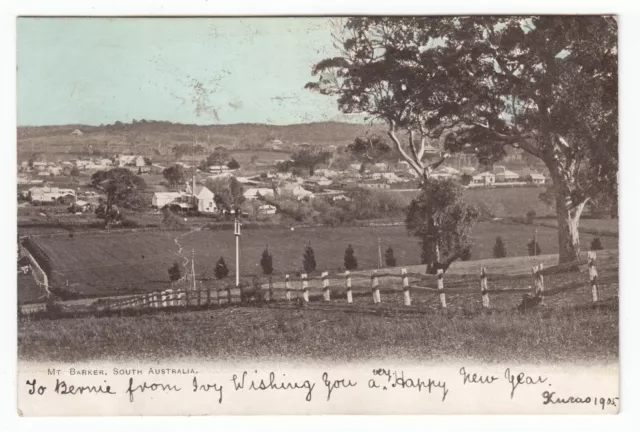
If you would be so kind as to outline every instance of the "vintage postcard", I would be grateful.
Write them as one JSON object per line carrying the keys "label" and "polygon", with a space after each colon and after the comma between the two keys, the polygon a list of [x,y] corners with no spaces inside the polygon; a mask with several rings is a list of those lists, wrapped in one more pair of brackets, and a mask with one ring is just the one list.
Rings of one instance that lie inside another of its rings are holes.
{"label": "vintage postcard", "polygon": [[156,18],[22,17],[17,20],[17,242],[18,410],[24,416],[282,414],[610,414],[619,412],[618,93],[618,24],[613,16],[483,16],[224,17]]}

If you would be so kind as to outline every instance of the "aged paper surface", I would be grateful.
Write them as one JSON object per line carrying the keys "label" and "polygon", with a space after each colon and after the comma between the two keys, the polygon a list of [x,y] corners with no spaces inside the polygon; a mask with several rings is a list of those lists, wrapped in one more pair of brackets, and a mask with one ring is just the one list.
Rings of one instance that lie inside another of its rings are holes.
{"label": "aged paper surface", "polygon": [[18,18],[18,89],[17,170],[18,410],[23,416],[281,414],[616,414],[620,408],[618,351],[619,330],[617,22],[611,16],[175,18]]}

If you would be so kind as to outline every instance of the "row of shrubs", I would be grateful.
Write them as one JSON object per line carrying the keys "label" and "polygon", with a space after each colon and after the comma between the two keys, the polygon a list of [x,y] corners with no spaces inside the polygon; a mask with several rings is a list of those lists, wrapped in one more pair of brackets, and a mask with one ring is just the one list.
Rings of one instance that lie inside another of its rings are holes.
{"label": "row of shrubs", "polygon": [[[493,248],[493,254],[494,258],[502,258],[507,257],[507,248],[505,243],[501,236],[497,236]],[[536,256],[542,254],[542,250],[538,242],[532,239],[527,244],[527,248],[529,256]],[[591,242],[590,247],[590,251],[602,250],[603,248],[601,241],[599,237],[594,237]]]}

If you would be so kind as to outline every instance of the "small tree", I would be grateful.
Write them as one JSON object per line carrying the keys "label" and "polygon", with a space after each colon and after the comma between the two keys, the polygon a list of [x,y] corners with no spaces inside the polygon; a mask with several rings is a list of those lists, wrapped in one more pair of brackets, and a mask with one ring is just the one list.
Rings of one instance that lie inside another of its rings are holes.
{"label": "small tree", "polygon": [[472,255],[471,254],[471,247],[469,247],[461,251],[460,258],[463,261],[467,261],[471,260]]}
{"label": "small tree", "polygon": [[452,262],[462,257],[471,246],[471,230],[479,215],[477,208],[465,203],[463,199],[463,189],[458,183],[451,180],[430,180],[423,184],[421,193],[411,203],[407,212],[406,223],[408,232],[418,238],[421,248],[422,263],[427,264],[427,272],[433,274],[439,269],[446,271]]}
{"label": "small tree", "polygon": [[169,279],[173,282],[179,280],[182,276],[182,272],[178,263],[174,261],[174,264],[168,269]]}
{"label": "small tree", "polygon": [[531,240],[527,245],[528,252],[529,256],[535,256],[540,255],[542,251],[538,242],[533,240]]}
{"label": "small tree", "polygon": [[345,269],[349,270],[353,270],[357,269],[358,266],[357,259],[355,256],[354,250],[351,244],[350,243],[345,251],[344,259],[344,263]]}
{"label": "small tree", "polygon": [[464,173],[461,177],[460,179],[460,183],[465,186],[470,184],[473,178],[470,174],[466,173]]}
{"label": "small tree", "polygon": [[591,251],[602,250],[603,248],[601,241],[599,237],[596,237],[592,239],[590,249]]}
{"label": "small tree", "polygon": [[175,164],[163,170],[163,177],[168,181],[171,186],[175,186],[181,184],[185,182],[185,175],[183,167],[179,165]]}
{"label": "small tree", "polygon": [[507,256],[507,253],[506,246],[501,236],[497,236],[495,240],[495,243],[493,247],[493,254],[494,258],[503,258]]}
{"label": "small tree", "polygon": [[536,216],[536,214],[535,210],[531,209],[526,214],[526,220],[527,224],[533,224]]}
{"label": "small tree", "polygon": [[228,276],[229,271],[227,267],[226,263],[223,257],[221,256],[216,265],[214,271],[215,277],[218,279],[222,279]]}
{"label": "small tree", "polygon": [[316,268],[316,263],[314,251],[309,244],[305,249],[303,256],[303,267],[306,273],[312,273]]}
{"label": "small tree", "polygon": [[73,177],[78,177],[80,174],[80,172],[77,166],[74,165],[73,168],[72,166],[69,172],[69,175]]}
{"label": "small tree", "polygon": [[234,170],[240,168],[240,164],[234,159],[236,158],[232,158],[228,163],[227,166],[229,169],[233,169]]}
{"label": "small tree", "polygon": [[266,247],[262,254],[262,257],[260,261],[260,264],[262,268],[263,274],[267,275],[271,275],[273,272],[273,265],[272,256],[269,252],[267,247]]}
{"label": "small tree", "polygon": [[385,263],[387,267],[394,267],[397,265],[397,261],[394,255],[394,251],[390,245],[385,252]]}

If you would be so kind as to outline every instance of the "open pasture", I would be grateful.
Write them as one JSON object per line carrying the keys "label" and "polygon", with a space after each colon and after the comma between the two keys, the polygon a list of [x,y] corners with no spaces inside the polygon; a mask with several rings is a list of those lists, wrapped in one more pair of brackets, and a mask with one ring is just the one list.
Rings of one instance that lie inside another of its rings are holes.
{"label": "open pasture", "polygon": [[[58,286],[66,286],[84,295],[104,295],[137,291],[148,291],[168,288],[169,282],[167,268],[174,263],[185,264],[193,252],[195,256],[195,271],[199,279],[211,279],[216,261],[223,255],[230,271],[230,278],[234,273],[235,238],[232,231],[205,231],[192,231],[108,232],[99,234],[85,234],[35,237],[35,242],[42,250],[45,259],[52,268],[52,283]],[[278,274],[302,272],[302,252],[309,242],[314,249],[318,272],[323,271],[336,272],[343,268],[344,251],[348,244],[353,244],[360,269],[377,268],[379,237],[383,253],[389,245],[393,246],[398,266],[420,265],[419,247],[416,238],[408,236],[404,226],[374,227],[359,227],[274,229],[260,229],[244,230],[241,239],[241,275],[261,275],[260,256],[267,245],[273,256],[274,272]],[[526,242],[533,237],[533,226],[515,224],[507,226],[494,223],[479,223],[473,230],[475,241],[471,259],[491,258],[495,237],[500,234],[506,242],[508,256],[527,256]],[[538,226],[538,239],[544,254],[557,252],[556,230]],[[617,249],[617,238],[601,238],[605,249]],[[582,235],[582,243],[588,245],[591,239],[590,235]]]}

